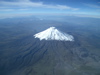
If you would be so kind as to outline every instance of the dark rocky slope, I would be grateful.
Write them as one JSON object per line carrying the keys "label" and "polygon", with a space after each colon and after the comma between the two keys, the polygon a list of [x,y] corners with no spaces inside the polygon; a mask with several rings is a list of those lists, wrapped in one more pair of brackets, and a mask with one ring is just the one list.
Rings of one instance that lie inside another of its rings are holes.
{"label": "dark rocky slope", "polygon": [[[36,39],[31,36],[26,36],[26,37],[19,39],[16,40],[5,47],[2,46],[3,51],[1,56],[3,56],[1,60],[0,65],[0,75],[98,75],[100,74],[99,70],[100,70],[97,66],[100,66],[100,57],[90,52],[86,48],[82,47],[80,42],[78,42],[78,38],[77,40],[76,38],[74,42],[62,41],[47,41],[43,40],[41,41],[38,39]],[[7,50],[8,49],[10,50]]]}

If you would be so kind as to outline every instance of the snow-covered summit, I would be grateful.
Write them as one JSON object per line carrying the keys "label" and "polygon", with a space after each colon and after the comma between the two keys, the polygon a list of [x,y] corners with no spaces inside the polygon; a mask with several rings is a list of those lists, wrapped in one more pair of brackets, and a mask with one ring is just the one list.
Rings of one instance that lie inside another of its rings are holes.
{"label": "snow-covered summit", "polygon": [[68,41],[74,41],[74,37],[71,35],[64,33],[60,31],[54,27],[51,27],[47,29],[34,35],[35,38],[39,38],[40,40],[44,40],[42,39],[47,40],[55,40]]}

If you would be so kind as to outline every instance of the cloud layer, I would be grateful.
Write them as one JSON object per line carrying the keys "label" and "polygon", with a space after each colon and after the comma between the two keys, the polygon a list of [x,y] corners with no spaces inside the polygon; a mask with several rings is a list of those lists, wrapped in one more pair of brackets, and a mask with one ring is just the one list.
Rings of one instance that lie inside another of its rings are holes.
{"label": "cloud layer", "polygon": [[42,2],[32,2],[28,0],[23,0],[25,1],[19,0],[16,2],[17,1],[13,2],[1,1],[0,2],[1,7],[0,8],[9,8],[7,7],[12,8],[22,8],[20,9],[25,8],[38,8],[36,7],[41,8],[49,8],[54,9],[67,10],[80,10],[77,8],[73,8],[69,6],[63,5],[51,5],[45,4]]}
{"label": "cloud layer", "polygon": [[[15,16],[17,15],[12,15],[13,14],[21,14],[20,16],[23,14],[27,15],[25,14],[29,15],[30,13],[33,14],[40,13],[38,14],[46,13],[44,14],[49,13],[57,13],[55,14],[59,13],[57,14],[64,13],[61,15],[66,14],[75,14],[73,15],[78,14],[83,14],[81,15],[85,14],[87,17],[88,15],[94,17],[94,16],[98,17],[99,16],[100,18],[100,8],[99,4],[100,2],[96,1],[95,2],[91,2],[91,4],[87,2],[83,1],[84,2],[74,0],[76,1],[73,2],[68,1],[66,0],[67,1],[62,1],[60,0],[60,3],[59,0],[54,0],[56,1],[51,0],[51,3],[48,2],[50,1],[42,0],[0,0],[0,17],[4,17],[2,16],[6,17],[8,16],[9,18],[9,13],[11,17],[11,14],[13,18]],[[37,1],[39,2],[36,2]],[[64,3],[65,2],[67,3]],[[83,13],[84,12],[86,13]]]}
{"label": "cloud layer", "polygon": [[87,6],[94,8],[100,8],[100,6],[99,5],[91,4],[84,4]]}

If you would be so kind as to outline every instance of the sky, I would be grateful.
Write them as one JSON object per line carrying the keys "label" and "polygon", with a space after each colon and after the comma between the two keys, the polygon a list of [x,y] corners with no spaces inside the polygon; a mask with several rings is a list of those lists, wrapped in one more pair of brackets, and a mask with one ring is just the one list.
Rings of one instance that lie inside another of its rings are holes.
{"label": "sky", "polygon": [[49,14],[58,15],[71,15],[85,17],[89,17],[100,18],[100,0],[0,0],[0,18],[5,18],[12,17],[23,16],[38,15],[38,14],[41,15],[41,14],[44,15],[51,15]]}

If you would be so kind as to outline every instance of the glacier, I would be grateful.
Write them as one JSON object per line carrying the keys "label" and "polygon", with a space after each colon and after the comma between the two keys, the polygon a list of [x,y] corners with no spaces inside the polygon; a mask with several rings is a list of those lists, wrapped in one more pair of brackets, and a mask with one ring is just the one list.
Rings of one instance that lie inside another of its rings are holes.
{"label": "glacier", "polygon": [[47,29],[34,35],[35,38],[39,38],[41,40],[54,40],[67,41],[74,41],[74,37],[73,36],[66,33],[62,32],[54,27],[51,27]]}

